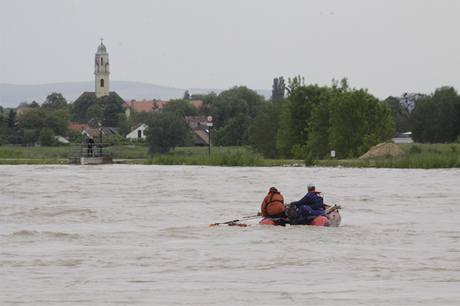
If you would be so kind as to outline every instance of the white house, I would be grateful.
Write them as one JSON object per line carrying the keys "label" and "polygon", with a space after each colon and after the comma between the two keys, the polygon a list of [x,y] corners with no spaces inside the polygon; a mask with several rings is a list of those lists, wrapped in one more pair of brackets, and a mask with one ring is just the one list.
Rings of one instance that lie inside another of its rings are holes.
{"label": "white house", "polygon": [[145,140],[146,136],[146,131],[148,128],[149,127],[145,124],[142,124],[136,128],[128,134],[127,134],[126,138],[132,140],[141,140],[139,139]]}
{"label": "white house", "polygon": [[67,139],[63,137],[58,135],[59,136],[55,136],[55,140],[60,143],[65,144],[70,144],[70,143]]}

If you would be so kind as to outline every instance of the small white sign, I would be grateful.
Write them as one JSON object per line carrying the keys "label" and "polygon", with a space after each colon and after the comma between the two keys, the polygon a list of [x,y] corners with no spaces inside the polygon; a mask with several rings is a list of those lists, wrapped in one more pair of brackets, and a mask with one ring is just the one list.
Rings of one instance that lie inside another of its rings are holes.
{"label": "small white sign", "polygon": [[336,154],[336,151],[335,150],[331,150],[330,153],[331,158],[335,158]]}
{"label": "small white sign", "polygon": [[211,116],[207,116],[207,122],[212,122],[213,121],[213,117]]}
{"label": "small white sign", "polygon": [[207,122],[207,124],[205,124],[209,127],[212,127],[213,125],[213,123],[211,122]]}

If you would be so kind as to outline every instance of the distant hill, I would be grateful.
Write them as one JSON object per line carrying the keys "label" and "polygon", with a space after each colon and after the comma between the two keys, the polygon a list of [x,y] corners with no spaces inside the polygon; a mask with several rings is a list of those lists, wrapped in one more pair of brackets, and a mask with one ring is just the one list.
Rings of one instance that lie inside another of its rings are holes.
{"label": "distant hill", "polygon": [[[36,101],[40,104],[45,100],[46,96],[53,92],[57,92],[62,93],[65,98],[69,101],[74,101],[83,91],[94,91],[94,82],[64,82],[62,83],[52,83],[36,85],[20,85],[0,83],[0,105],[4,107],[16,107],[22,102],[29,102]],[[124,81],[111,81],[110,87],[111,91],[116,91],[124,100],[137,99],[161,99],[166,100],[178,98],[182,98],[186,89],[156,85],[147,83]],[[213,89],[191,88],[187,90],[192,94],[204,94],[212,91],[219,93],[223,89]],[[272,92],[268,90],[255,90],[260,94],[268,98]]]}

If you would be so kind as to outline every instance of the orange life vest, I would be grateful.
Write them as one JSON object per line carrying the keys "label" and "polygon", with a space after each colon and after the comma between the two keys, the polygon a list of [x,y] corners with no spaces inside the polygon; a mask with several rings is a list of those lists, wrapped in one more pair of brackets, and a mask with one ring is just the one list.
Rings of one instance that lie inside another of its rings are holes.
{"label": "orange life vest", "polygon": [[267,196],[264,199],[261,205],[261,212],[263,217],[277,216],[283,213],[285,209],[284,204],[284,199],[280,192],[269,192]]}

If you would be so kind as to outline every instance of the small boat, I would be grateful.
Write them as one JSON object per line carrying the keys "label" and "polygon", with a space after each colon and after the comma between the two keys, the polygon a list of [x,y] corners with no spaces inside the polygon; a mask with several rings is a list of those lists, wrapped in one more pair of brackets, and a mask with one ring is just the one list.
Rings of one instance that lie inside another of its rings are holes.
{"label": "small boat", "polygon": [[[338,209],[336,209],[331,211],[324,216],[318,216],[311,220],[309,224],[307,225],[316,226],[337,227],[340,225],[341,221],[341,216]],[[290,223],[285,220],[286,219],[280,218],[263,218],[259,223],[259,224],[266,225],[279,225],[283,226]]]}
{"label": "small boat", "polygon": [[[339,205],[329,205],[325,204],[326,214],[327,215],[314,217],[309,223],[304,225],[318,226],[331,227],[338,227],[341,222],[341,216],[339,211],[342,207]],[[222,225],[244,227],[252,226],[256,224],[240,223],[243,221],[251,220],[259,217],[260,213],[256,215],[245,216],[239,219],[224,222],[208,224],[210,228],[211,227]],[[263,225],[267,225],[284,226],[287,224],[292,225],[296,225],[290,223],[288,217],[274,218],[265,217],[257,223]]]}

